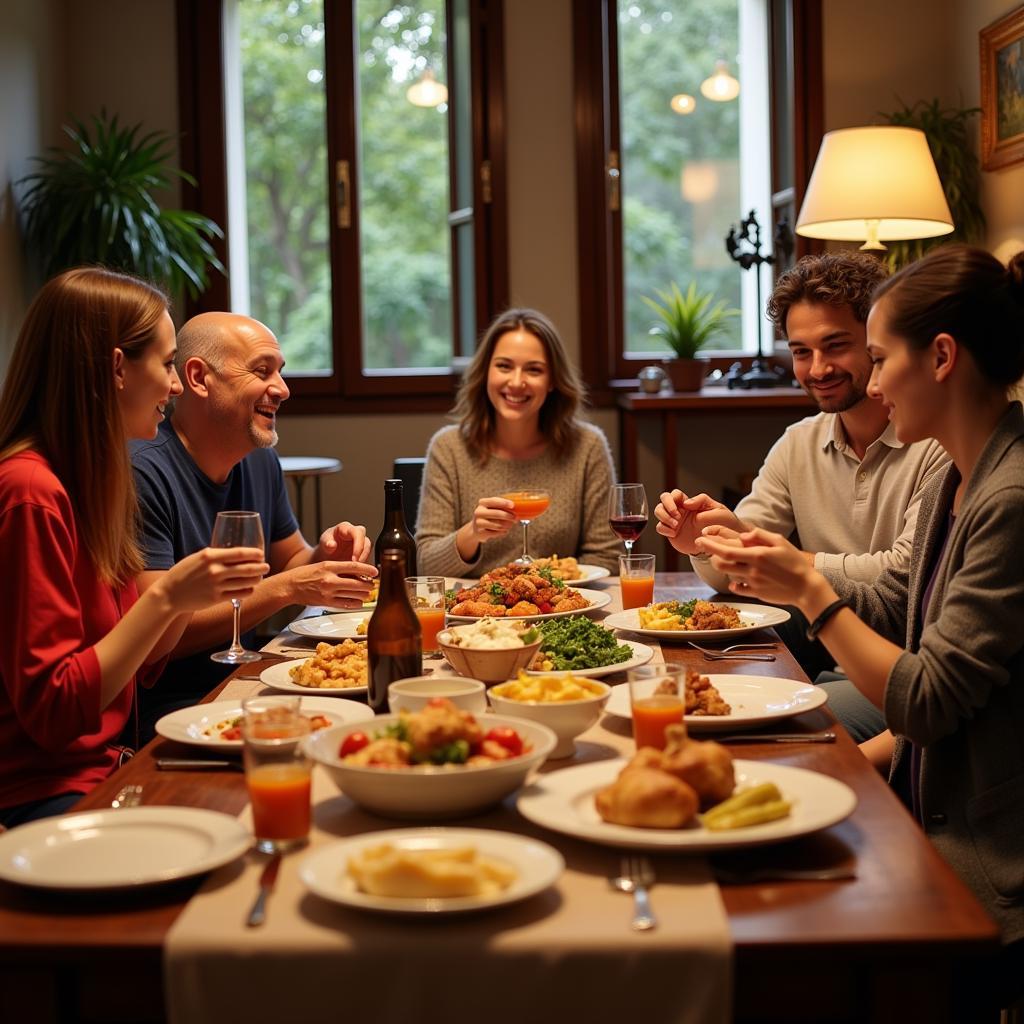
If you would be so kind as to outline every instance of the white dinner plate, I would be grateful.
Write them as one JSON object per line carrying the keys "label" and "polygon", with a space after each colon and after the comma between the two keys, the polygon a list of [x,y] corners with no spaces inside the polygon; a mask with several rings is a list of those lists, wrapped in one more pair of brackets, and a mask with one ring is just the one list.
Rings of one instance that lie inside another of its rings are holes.
{"label": "white dinner plate", "polygon": [[[157,721],[155,729],[160,736],[177,742],[220,751],[241,751],[242,740],[228,740],[206,734],[206,730],[213,728],[218,722],[240,717],[242,713],[241,701],[227,700],[184,708],[166,715]],[[367,705],[353,701],[340,701],[335,698],[309,694],[318,694],[322,691],[303,688],[304,694],[300,707],[306,714],[321,714],[330,719],[331,726],[373,719],[374,715]]]}
{"label": "white dinner plate", "polygon": [[278,691],[328,698],[341,698],[367,694],[369,688],[365,685],[333,688],[324,688],[304,686],[296,683],[290,678],[289,671],[292,667],[300,663],[303,659],[293,659],[269,667],[261,672],[260,679],[265,684]]}
{"label": "white dinner plate", "polygon": [[578,765],[540,776],[517,797],[517,809],[528,819],[551,830],[604,845],[651,850],[672,849],[689,854],[770,844],[816,832],[840,822],[852,813],[857,802],[854,792],[843,782],[813,771],[762,761],[734,760],[738,789],[773,781],[793,807],[788,817],[767,823],[729,831],[713,832],[698,824],[686,829],[648,829],[611,824],[600,819],[594,803],[595,793],[614,782],[627,761],[623,758]]}
{"label": "white dinner plate", "polygon": [[725,640],[750,634],[758,630],[779,625],[790,619],[790,613],[782,608],[757,604],[737,604],[730,602],[711,602],[715,604],[726,604],[738,611],[742,625],[735,628],[711,630],[654,630],[641,627],[639,623],[638,609],[631,609],[608,615],[601,623],[607,627],[627,630],[665,642],[686,642],[692,640]]}
{"label": "white dinner plate", "polygon": [[[684,720],[690,730],[696,732],[734,731],[755,727],[777,719],[793,716],[823,706],[827,700],[827,691],[820,687],[790,679],[748,675],[708,674],[708,678],[732,709],[729,715],[711,716],[686,715]],[[629,685],[614,686],[605,708],[606,712],[627,718],[632,718]],[[652,692],[658,680],[649,680],[649,686]]]}
{"label": "white dinner plate", "polygon": [[[582,614],[603,608],[611,602],[611,596],[608,592],[583,589],[574,587],[583,598],[589,602],[587,607],[574,609],[569,611],[544,613],[528,616],[515,616],[515,621],[529,622],[566,617],[571,615]],[[449,622],[460,623],[469,623],[478,621],[482,616],[460,616],[449,613],[447,617]]]}
{"label": "white dinner plate", "polygon": [[320,641],[336,643],[344,639],[366,640],[366,634],[357,632],[358,624],[369,621],[370,613],[366,611],[348,611],[325,614],[298,619],[289,624],[288,629],[299,635],[311,637]]}
{"label": "white dinner plate", "polygon": [[253,844],[252,833],[241,825],[235,816],[198,808],[162,806],[141,806],[137,807],[84,812],[40,820],[16,827],[0,836],[0,878],[7,881],[42,888],[68,890],[106,890],[156,884],[204,873],[241,857]]}
{"label": "white dinner plate", "polygon": [[654,649],[642,643],[629,640],[620,640],[619,643],[630,647],[633,653],[631,659],[615,664],[585,669],[543,671],[539,670],[530,670],[527,674],[533,676],[557,677],[568,676],[597,678],[617,672],[628,670],[647,663],[654,655]]}
{"label": "white dinner plate", "polygon": [[571,586],[576,587],[580,584],[602,579],[611,576],[609,568],[592,564],[578,563],[578,569],[580,574],[577,578],[564,580],[564,582]]}
{"label": "white dinner plate", "polygon": [[[358,908],[395,913],[436,914],[471,911],[500,906],[528,898],[553,884],[565,869],[562,855],[549,845],[534,839],[500,831],[464,828],[408,828],[369,833],[332,843],[313,852],[302,861],[299,870],[301,880],[313,893],[330,901]],[[486,897],[421,898],[393,898],[371,895],[359,890],[346,869],[348,858],[367,846],[375,846],[384,843],[406,849],[439,849],[472,846],[482,854],[511,865],[519,874],[507,889]]]}

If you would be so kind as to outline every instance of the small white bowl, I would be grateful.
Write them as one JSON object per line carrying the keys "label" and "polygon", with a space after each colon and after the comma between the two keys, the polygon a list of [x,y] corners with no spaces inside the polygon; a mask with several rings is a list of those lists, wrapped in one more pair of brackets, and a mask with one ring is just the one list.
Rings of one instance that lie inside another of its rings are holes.
{"label": "small white bowl", "polygon": [[498,727],[514,728],[532,749],[521,756],[484,765],[466,766],[417,766],[406,769],[373,767],[347,763],[338,756],[341,743],[349,733],[382,730],[396,722],[399,715],[377,715],[374,721],[342,725],[321,730],[306,737],[304,747],[313,760],[324,766],[340,789],[357,804],[374,813],[391,818],[427,820],[467,816],[495,804],[524,784],[532,770],[542,764],[556,744],[556,736],[550,729],[535,721],[490,714],[481,722],[486,731]]}
{"label": "small white bowl", "polygon": [[411,677],[395,681],[388,687],[388,706],[390,712],[397,713],[402,709],[412,712],[422,710],[430,700],[439,697],[447,698],[460,708],[476,715],[481,714],[487,710],[486,689],[484,682],[475,679],[452,675],[448,676],[429,676]]}
{"label": "small white bowl", "polygon": [[611,693],[611,686],[589,678],[586,683],[601,687],[602,692],[593,696],[571,701],[522,701],[500,696],[491,689],[487,694],[492,706],[498,713],[535,721],[551,729],[557,737],[557,742],[548,759],[568,758],[576,752],[575,739],[597,722]]}

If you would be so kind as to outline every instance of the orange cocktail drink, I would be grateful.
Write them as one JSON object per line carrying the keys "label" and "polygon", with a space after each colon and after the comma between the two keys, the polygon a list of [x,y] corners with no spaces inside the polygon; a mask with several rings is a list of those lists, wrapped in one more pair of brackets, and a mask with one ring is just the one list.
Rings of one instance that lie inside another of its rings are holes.
{"label": "orange cocktail drink", "polygon": [[513,502],[513,514],[518,521],[530,521],[545,512],[550,504],[550,495],[546,492],[541,491],[527,490],[506,493],[500,496]]}
{"label": "orange cocktail drink", "polygon": [[446,613],[443,608],[416,608],[416,614],[420,622],[422,635],[422,648],[424,653],[431,653],[440,650],[437,638],[439,632],[445,628]]}
{"label": "orange cocktail drink", "polygon": [[635,701],[632,705],[633,731],[637,748],[646,746],[664,749],[666,744],[665,728],[669,725],[682,723],[685,707],[679,697],[663,696],[653,696]]}
{"label": "orange cocktail drink", "polygon": [[685,711],[685,669],[681,667],[648,664],[628,671],[628,680],[634,738],[638,749],[645,746],[664,750],[666,745],[665,730],[667,726],[682,723]]}
{"label": "orange cocktail drink", "polygon": [[289,849],[305,841],[309,834],[311,814],[311,763],[302,743],[310,729],[310,722],[301,712],[301,697],[269,695],[244,699],[242,728],[245,777],[251,804],[256,845],[261,852],[272,853]]}
{"label": "orange cocktail drink", "polygon": [[444,629],[446,622],[445,587],[445,578],[440,576],[411,576],[405,578],[406,589],[410,604],[417,615],[421,630],[421,648],[423,653],[436,653],[440,650],[437,638],[438,632]]}
{"label": "orange cocktail drink", "polygon": [[655,557],[652,553],[619,556],[620,589],[623,609],[643,607],[653,602],[654,591]]}
{"label": "orange cocktail drink", "polygon": [[255,834],[262,840],[292,843],[300,842],[308,836],[311,818],[311,775],[308,767],[296,764],[267,764],[255,767],[247,773],[246,781],[251,803]]}

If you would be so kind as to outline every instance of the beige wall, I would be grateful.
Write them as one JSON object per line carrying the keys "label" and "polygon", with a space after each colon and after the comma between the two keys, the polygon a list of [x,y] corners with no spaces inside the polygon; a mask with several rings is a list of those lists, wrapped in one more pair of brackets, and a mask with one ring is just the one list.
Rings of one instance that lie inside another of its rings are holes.
{"label": "beige wall", "polygon": [[[60,120],[69,111],[87,116],[104,105],[124,118],[175,133],[177,129],[173,0],[5,0],[0,6],[0,366],[16,330],[30,286],[18,247],[9,182],[25,172],[29,156],[57,139]],[[514,302],[541,307],[558,322],[572,351],[579,352],[575,242],[575,171],[573,151],[571,0],[506,0],[511,295]],[[869,123],[898,101],[938,96],[945,102],[977,102],[977,30],[1015,5],[991,0],[825,0],[825,114],[828,128]],[[281,419],[281,454],[333,455],[345,462],[344,472],[323,482],[326,516],[364,522],[375,532],[382,515],[382,484],[395,457],[419,454],[444,418],[424,415],[285,417]],[[768,446],[784,426],[786,418],[709,416],[682,427],[676,479],[685,489],[714,491],[757,468]],[[985,176],[985,197],[993,247],[1024,234],[1021,198],[1024,192],[1024,167]],[[653,422],[641,428],[641,477],[653,497],[662,487],[660,435]],[[617,447],[619,426],[614,411],[598,411],[593,417]],[[653,530],[644,543],[653,548]]]}

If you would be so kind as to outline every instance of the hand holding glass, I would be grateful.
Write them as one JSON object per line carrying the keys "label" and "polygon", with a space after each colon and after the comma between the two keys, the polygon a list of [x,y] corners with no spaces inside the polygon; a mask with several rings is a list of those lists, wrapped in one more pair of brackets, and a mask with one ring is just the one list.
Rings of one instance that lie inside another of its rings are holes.
{"label": "hand holding glass", "polygon": [[627,554],[632,554],[632,546],[646,527],[649,515],[646,493],[643,484],[637,483],[614,484],[610,492],[609,507],[609,521],[612,532],[624,542]]}
{"label": "hand holding glass", "polygon": [[[259,513],[248,511],[226,511],[217,514],[210,546],[219,548],[240,547],[250,547],[264,549],[264,539]],[[237,664],[261,660],[260,653],[246,650],[240,643],[240,614],[241,600],[232,598],[231,602],[233,609],[233,639],[229,649],[212,654],[211,659],[218,662]]]}
{"label": "hand holding glass", "polygon": [[301,713],[301,697],[271,695],[246,698],[243,702],[243,751],[246,782],[251,802],[256,845],[259,852],[274,853],[286,850],[305,842],[309,834],[311,815],[311,762],[305,751],[303,741],[310,730],[309,720]]}
{"label": "hand holding glass", "polygon": [[527,488],[519,491],[505,493],[500,496],[513,502],[514,506],[512,512],[515,518],[520,521],[523,527],[523,545],[521,557],[517,559],[515,564],[531,564],[533,560],[528,553],[528,528],[531,521],[548,509],[550,502],[550,495],[547,490],[535,488]]}

